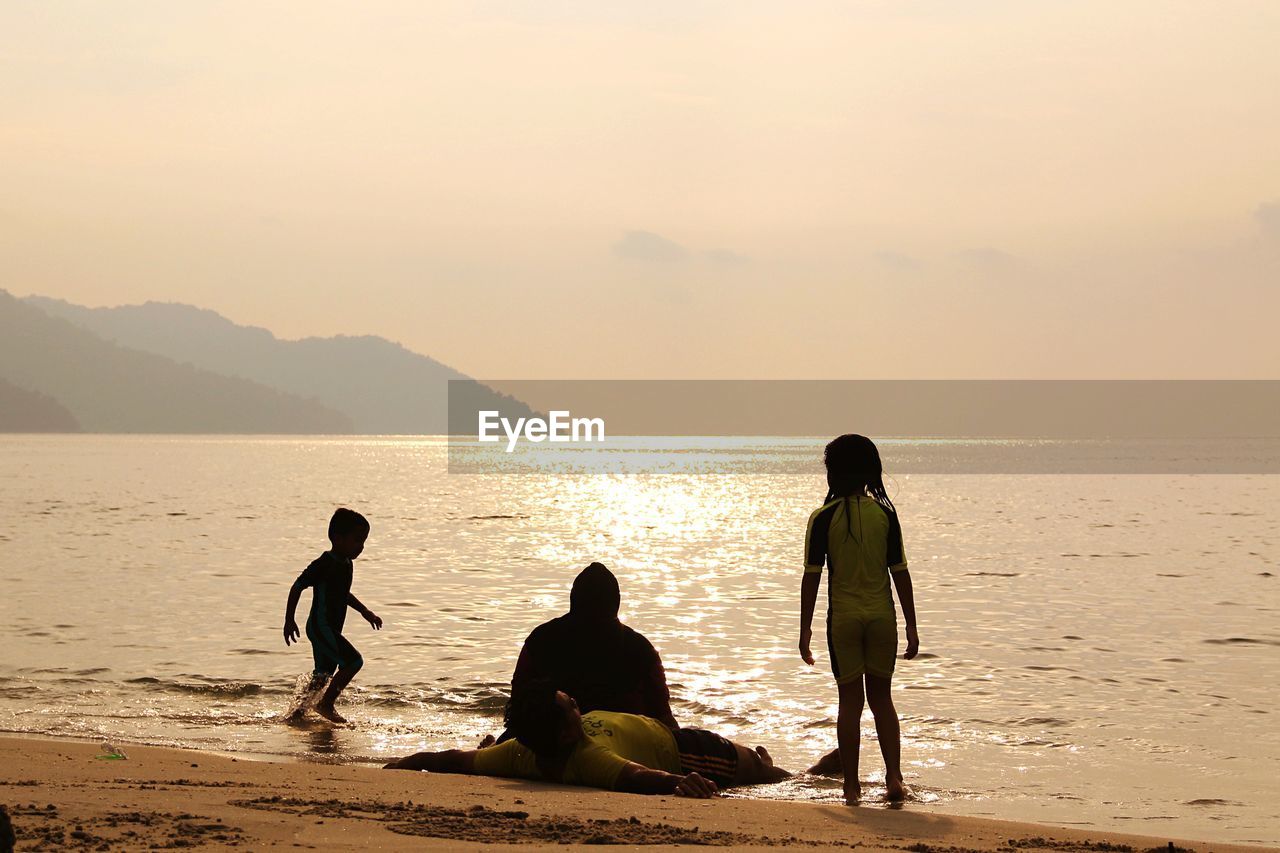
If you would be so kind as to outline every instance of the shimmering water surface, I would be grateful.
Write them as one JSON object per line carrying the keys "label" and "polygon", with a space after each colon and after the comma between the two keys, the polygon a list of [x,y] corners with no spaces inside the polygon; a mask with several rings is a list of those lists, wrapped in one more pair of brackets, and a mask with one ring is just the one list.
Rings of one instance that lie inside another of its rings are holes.
{"label": "shimmering water surface", "polygon": [[[621,475],[449,475],[441,439],[17,436],[0,438],[0,728],[20,732],[114,738],[325,761],[379,762],[414,749],[464,746],[498,728],[505,687],[522,639],[536,624],[567,609],[567,588],[579,567],[599,559],[620,575],[625,620],[648,636],[664,655],[680,720],[770,748],[781,765],[801,769],[834,744],[835,692],[825,660],[808,670],[795,651],[801,544],[806,517],[825,493],[817,441],[764,439],[725,471]],[[901,513],[921,618],[922,655],[898,666],[894,693],[903,719],[905,772],[918,797],[911,808],[1218,840],[1280,843],[1280,731],[1276,728],[1280,477],[1271,475],[914,475],[897,477],[890,488]],[[347,631],[368,661],[345,705],[352,726],[291,728],[278,722],[299,676],[311,667],[308,647],[285,649],[280,633],[285,594],[296,573],[325,548],[326,517],[340,503],[367,513],[374,531],[356,570],[354,591],[387,621],[379,634],[353,614]],[[805,777],[751,795],[796,799],[835,800],[835,784]],[[874,791],[882,772],[869,713],[864,719],[863,777]],[[766,461],[812,447],[813,469],[799,474]]]}

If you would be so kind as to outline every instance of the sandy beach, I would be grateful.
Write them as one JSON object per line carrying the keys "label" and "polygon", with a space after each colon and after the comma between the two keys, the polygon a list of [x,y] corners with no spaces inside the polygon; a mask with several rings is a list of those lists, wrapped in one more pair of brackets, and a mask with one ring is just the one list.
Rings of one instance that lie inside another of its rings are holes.
{"label": "sandy beach", "polygon": [[1176,847],[1191,850],[1258,850],[1263,848],[1060,828],[918,812],[738,799],[693,801],[672,797],[647,797],[499,779],[384,771],[366,767],[266,762],[189,750],[124,745],[127,760],[103,760],[100,744],[4,737],[0,739],[0,801],[7,809],[17,837],[16,850],[297,847],[327,850],[443,848],[483,849],[511,845],[600,844],[758,848],[788,845],[953,853],[970,850],[1143,851]]}

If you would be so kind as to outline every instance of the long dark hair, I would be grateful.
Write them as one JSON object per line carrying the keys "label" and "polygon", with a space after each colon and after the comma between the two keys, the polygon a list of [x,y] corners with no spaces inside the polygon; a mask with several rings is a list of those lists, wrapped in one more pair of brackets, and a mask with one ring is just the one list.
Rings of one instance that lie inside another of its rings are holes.
{"label": "long dark hair", "polygon": [[825,446],[823,459],[826,468],[829,488],[824,504],[840,498],[862,495],[870,496],[890,512],[897,512],[884,487],[881,459],[876,445],[867,437],[855,434],[845,434],[834,439]]}

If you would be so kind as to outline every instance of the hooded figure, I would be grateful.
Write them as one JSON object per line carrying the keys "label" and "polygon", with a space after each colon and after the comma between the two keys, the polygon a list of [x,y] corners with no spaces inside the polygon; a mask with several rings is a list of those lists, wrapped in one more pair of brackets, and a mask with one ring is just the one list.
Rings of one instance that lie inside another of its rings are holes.
{"label": "hooded figure", "polygon": [[619,621],[620,591],[616,577],[601,563],[593,563],[580,572],[572,585],[569,613],[538,626],[525,641],[512,679],[513,691],[523,682],[546,679],[576,700],[583,714],[597,709],[652,717],[672,728],[678,728],[670,707],[670,696],[659,654],[645,637]]}

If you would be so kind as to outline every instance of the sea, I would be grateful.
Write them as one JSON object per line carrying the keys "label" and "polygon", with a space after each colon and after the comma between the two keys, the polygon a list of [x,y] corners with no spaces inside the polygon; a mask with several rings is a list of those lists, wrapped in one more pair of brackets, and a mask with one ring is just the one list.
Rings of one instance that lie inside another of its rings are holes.
{"label": "sea", "polygon": [[[470,746],[499,729],[512,668],[524,638],[539,623],[566,611],[571,580],[590,561],[604,562],[621,580],[624,621],[647,636],[663,655],[679,722],[769,749],[780,766],[801,771],[835,745],[836,691],[821,642],[817,667],[807,667],[796,652],[804,522],[825,496],[820,438],[655,441],[646,469],[475,468],[453,464],[443,437],[11,436],[0,439],[0,731],[192,748],[270,760],[378,765],[412,751]],[[882,441],[889,493],[900,513],[919,614],[921,654],[897,665],[894,693],[902,720],[904,773],[914,793],[904,808],[1224,842],[1280,845],[1280,522],[1280,475],[1272,473],[1113,473],[1097,461],[1108,451],[1051,442],[1009,448],[1019,458],[1053,457],[1052,470],[897,464],[926,452],[955,460],[1002,455],[998,442]],[[286,593],[297,574],[326,548],[326,519],[339,504],[364,512],[373,530],[355,571],[354,592],[386,621],[377,633],[352,612],[346,630],[367,661],[340,707],[351,725],[287,724],[282,720],[311,664],[308,645],[286,647],[281,633]],[[836,803],[840,784],[802,774],[785,783],[735,792],[734,796]],[[870,809],[883,791],[883,770],[869,712],[863,718],[862,777]]]}

